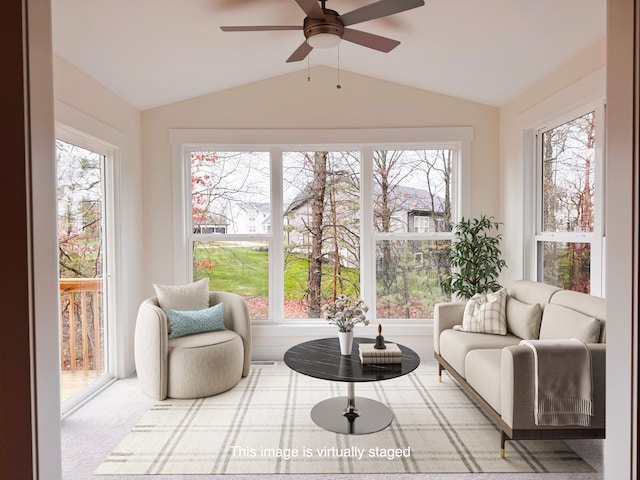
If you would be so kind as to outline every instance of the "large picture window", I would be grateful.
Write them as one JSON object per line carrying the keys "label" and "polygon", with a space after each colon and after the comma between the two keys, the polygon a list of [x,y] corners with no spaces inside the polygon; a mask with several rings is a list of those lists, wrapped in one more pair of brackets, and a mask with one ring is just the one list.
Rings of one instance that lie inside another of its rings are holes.
{"label": "large picture window", "polygon": [[602,237],[603,213],[601,188],[603,167],[602,162],[601,109],[596,108],[586,113],[563,120],[550,128],[541,129],[538,133],[537,143],[538,177],[535,247],[537,279],[545,283],[585,293],[602,294]]}
{"label": "large picture window", "polygon": [[319,319],[324,304],[341,294],[364,299],[371,308],[371,319],[423,319],[432,317],[435,303],[448,299],[440,290],[440,280],[450,267],[445,259],[452,240],[450,224],[462,215],[459,197],[462,142],[450,141],[376,148],[356,144],[338,148],[273,146],[242,148],[200,142],[192,147],[182,144],[181,152],[190,219],[184,236],[188,244],[191,279],[210,278],[210,290],[224,290],[238,293],[246,299],[254,322],[282,322]]}

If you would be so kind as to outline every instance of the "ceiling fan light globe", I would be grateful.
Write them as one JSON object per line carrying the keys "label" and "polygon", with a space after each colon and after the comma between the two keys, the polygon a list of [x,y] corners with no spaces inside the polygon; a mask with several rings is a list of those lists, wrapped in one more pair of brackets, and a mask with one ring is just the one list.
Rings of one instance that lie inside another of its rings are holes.
{"label": "ceiling fan light globe", "polygon": [[339,35],[331,33],[318,33],[307,38],[308,45],[314,48],[331,48],[336,47],[340,43],[341,39]]}

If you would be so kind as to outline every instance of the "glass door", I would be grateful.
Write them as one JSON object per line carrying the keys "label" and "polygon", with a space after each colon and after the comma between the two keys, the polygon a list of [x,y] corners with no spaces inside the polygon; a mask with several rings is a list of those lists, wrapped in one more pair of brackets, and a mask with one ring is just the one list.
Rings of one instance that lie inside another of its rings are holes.
{"label": "glass door", "polygon": [[106,264],[105,219],[105,156],[101,154],[58,139],[56,143],[57,159],[57,207],[58,223],[60,320],[60,338],[61,400],[65,411],[65,404],[78,402],[78,397],[85,397],[88,389],[109,374],[109,365],[107,351],[107,309],[105,268]]}

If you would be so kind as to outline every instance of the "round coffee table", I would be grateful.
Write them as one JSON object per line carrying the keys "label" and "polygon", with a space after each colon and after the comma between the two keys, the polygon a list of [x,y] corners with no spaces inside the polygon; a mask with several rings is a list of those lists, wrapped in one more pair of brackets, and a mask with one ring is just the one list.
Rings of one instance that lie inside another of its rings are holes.
{"label": "round coffee table", "polygon": [[387,406],[373,399],[355,396],[355,383],[384,380],[402,376],[416,369],[420,363],[420,359],[416,352],[405,346],[397,344],[402,352],[402,362],[398,364],[362,364],[359,355],[359,343],[374,343],[374,339],[355,337],[352,354],[348,356],[340,355],[338,337],[313,340],[299,344],[289,349],[284,356],[284,363],[298,373],[325,380],[347,382],[347,396],[335,397],[324,400],[315,405],[311,412],[311,417],[316,424],[329,431],[348,434],[363,434],[372,433],[386,428],[392,422],[393,414]]}

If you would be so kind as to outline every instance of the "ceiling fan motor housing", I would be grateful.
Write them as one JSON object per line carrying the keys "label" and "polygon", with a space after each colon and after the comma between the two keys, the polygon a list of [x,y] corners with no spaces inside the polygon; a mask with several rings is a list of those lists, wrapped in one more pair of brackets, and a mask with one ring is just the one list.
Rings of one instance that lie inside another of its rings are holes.
{"label": "ceiling fan motor housing", "polygon": [[339,14],[335,11],[327,9],[324,9],[325,19],[312,19],[307,16],[304,20],[303,29],[305,37],[308,39],[313,36],[321,33],[335,35],[342,38],[345,28],[341,20],[338,18]]}

